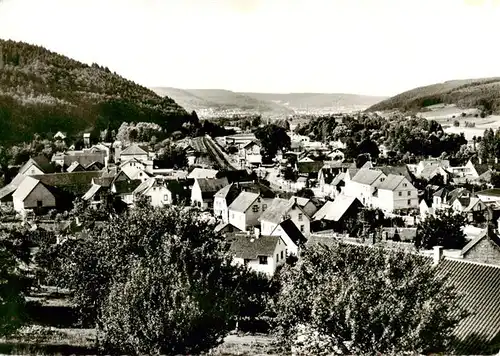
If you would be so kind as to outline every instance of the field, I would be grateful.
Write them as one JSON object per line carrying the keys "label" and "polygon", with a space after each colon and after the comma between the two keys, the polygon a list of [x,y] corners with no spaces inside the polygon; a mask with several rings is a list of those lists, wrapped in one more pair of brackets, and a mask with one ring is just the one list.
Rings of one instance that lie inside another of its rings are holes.
{"label": "field", "polygon": [[[500,115],[491,115],[483,118],[479,117],[480,110],[476,109],[461,109],[454,105],[436,105],[426,108],[428,109],[417,114],[417,115],[430,120],[435,120],[442,125],[446,133],[454,133],[458,134],[463,132],[467,140],[471,140],[475,136],[483,136],[484,130],[491,128],[495,130],[500,127]],[[471,122],[475,123],[475,127],[465,127],[465,122]],[[459,127],[454,126],[454,121],[459,121],[460,125]],[[465,116],[461,115],[465,112]],[[477,113],[478,117],[474,117]]]}

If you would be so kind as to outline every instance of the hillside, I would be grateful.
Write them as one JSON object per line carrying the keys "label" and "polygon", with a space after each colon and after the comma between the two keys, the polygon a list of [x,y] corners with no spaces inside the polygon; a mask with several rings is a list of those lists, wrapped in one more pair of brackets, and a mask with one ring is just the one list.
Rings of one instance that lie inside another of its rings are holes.
{"label": "hillside", "polygon": [[362,110],[386,98],[347,94],[296,93],[284,94],[260,93],[240,93],[227,90],[205,89],[181,89],[164,87],[152,88],[157,94],[169,96],[189,111],[194,109],[202,117],[232,114],[260,114],[264,116],[284,116],[307,111],[318,112],[341,112]]}
{"label": "hillside", "polygon": [[161,97],[150,90],[111,72],[108,68],[101,67],[96,64],[90,66],[52,52],[42,47],[19,42],[0,40],[0,142],[15,142],[31,140],[34,133],[49,135],[60,130],[74,136],[86,130],[90,130],[95,134],[105,128],[117,129],[123,121],[141,121],[157,123],[169,132],[179,130],[190,117],[185,110],[168,97]]}
{"label": "hillside", "polygon": [[397,109],[403,111],[417,111],[423,108],[437,104],[454,104],[462,108],[479,108],[496,113],[500,113],[500,78],[483,78],[480,79],[454,80],[417,88],[407,91],[383,101],[370,107],[367,111],[380,111]]}
{"label": "hillside", "polygon": [[262,100],[274,102],[292,109],[296,112],[311,110],[344,112],[362,110],[387,98],[388,97],[366,96],[362,95],[337,93],[332,94],[324,93],[295,93],[283,94],[261,93],[243,93],[246,95]]}
{"label": "hillside", "polygon": [[229,115],[236,114],[258,114],[266,116],[280,116],[294,113],[292,110],[278,104],[253,97],[247,95],[226,90],[214,89],[181,89],[166,87],[151,88],[158,94],[169,96],[189,111],[195,110],[200,117],[208,117]]}

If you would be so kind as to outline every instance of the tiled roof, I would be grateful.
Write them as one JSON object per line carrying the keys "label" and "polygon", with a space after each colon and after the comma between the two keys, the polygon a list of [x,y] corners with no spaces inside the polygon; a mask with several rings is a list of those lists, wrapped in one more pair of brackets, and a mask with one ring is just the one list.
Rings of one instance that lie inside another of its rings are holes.
{"label": "tiled roof", "polygon": [[293,242],[297,246],[305,243],[307,240],[300,230],[299,230],[295,224],[291,219],[288,219],[283,221],[274,229],[276,230],[279,225],[282,229]]}
{"label": "tiled roof", "polygon": [[257,199],[260,195],[258,193],[246,192],[241,192],[237,197],[231,204],[229,207],[229,210],[240,212],[246,212],[250,207]]}
{"label": "tiled roof", "polygon": [[312,199],[302,197],[292,196],[290,199],[290,201],[294,201],[301,207],[305,207],[311,200]]}
{"label": "tiled roof", "polygon": [[[463,260],[445,258],[438,264],[438,275],[443,276],[447,275],[449,284],[454,286],[456,290],[461,296],[459,300],[459,307],[464,309],[471,314],[462,320],[454,330],[453,333],[459,340],[457,354],[470,354],[481,353],[481,348],[490,343],[500,334],[500,304],[499,300],[500,292],[500,267],[496,266],[476,263]],[[455,313],[460,312],[457,309]]]}
{"label": "tiled roof", "polygon": [[278,224],[281,222],[294,203],[284,199],[277,198],[273,200],[272,205],[268,206],[267,210],[263,212],[258,221],[265,221],[272,222]]}
{"label": "tiled roof", "polygon": [[106,188],[110,187],[114,179],[114,176],[101,176],[103,177],[94,178],[93,181],[94,184],[99,185]]}
{"label": "tiled roof", "polygon": [[228,185],[228,180],[225,178],[221,178],[217,179],[213,178],[202,178],[198,179],[195,180],[198,184],[202,193],[204,199],[206,198],[213,197],[217,191],[218,191],[227,185]]}
{"label": "tiled roof", "polygon": [[377,167],[374,169],[380,170],[386,175],[388,176],[392,174],[393,175],[404,176],[408,181],[412,182],[414,177],[413,176],[408,169],[409,168],[405,165],[401,165],[397,166],[383,166]]}
{"label": "tiled roof", "polygon": [[85,165],[85,170],[89,171],[92,170],[100,170],[104,168],[104,164],[101,162],[95,161],[93,162],[92,162],[86,166]]}
{"label": "tiled roof", "polygon": [[84,172],[62,173],[57,173],[32,176],[41,181],[44,185],[58,188],[64,191],[72,193],[78,195],[82,195],[86,193],[90,187],[94,178],[99,178],[102,172]]}
{"label": "tiled roof", "polygon": [[233,187],[233,184],[231,183],[222,188],[218,191],[215,193],[214,197],[223,198],[225,199],[228,195],[230,191]]}
{"label": "tiled roof", "polygon": [[471,197],[473,198],[470,198],[469,204],[464,210],[464,212],[468,212],[473,210],[473,209],[477,204],[481,204],[482,203],[480,199],[476,197]]}
{"label": "tiled roof", "polygon": [[106,152],[101,151],[92,153],[93,152],[85,152],[75,151],[71,153],[64,155],[64,165],[69,166],[75,161],[79,163],[83,166],[86,167],[94,162],[101,162],[104,166],[106,156]]}
{"label": "tiled roof", "polygon": [[314,214],[313,220],[319,220],[338,221],[342,218],[346,211],[350,208],[352,204],[357,204],[361,205],[361,202],[356,198],[343,195],[339,195],[333,202],[329,201]]}
{"label": "tiled roof", "polygon": [[2,200],[14,193],[20,184],[22,183],[26,176],[25,176],[21,174],[17,174],[13,180],[7,185],[1,188],[0,191],[0,200]]}
{"label": "tiled roof", "polygon": [[19,173],[24,174],[30,165],[34,165],[43,172],[46,173],[52,173],[55,171],[53,167],[45,156],[41,155],[31,158],[20,168]]}
{"label": "tiled roof", "polygon": [[67,172],[70,173],[74,172],[75,171],[85,171],[85,169],[79,162],[75,161],[68,167]]}
{"label": "tiled roof", "polygon": [[382,171],[362,168],[358,171],[354,177],[352,177],[352,181],[362,184],[368,185],[372,185],[383,173]]}
{"label": "tiled roof", "polygon": [[344,182],[345,177],[345,173],[340,173],[332,180],[331,184],[332,186],[336,186],[340,184],[342,182]]}
{"label": "tiled roof", "polygon": [[153,178],[151,178],[141,183],[133,192],[134,195],[138,194],[142,194],[146,192],[149,188],[153,187],[155,183],[155,179]]}
{"label": "tiled roof", "polygon": [[218,172],[217,170],[207,169],[199,168],[195,168],[188,176],[188,178],[215,178]]}
{"label": "tiled roof", "polygon": [[495,188],[491,189],[487,189],[476,193],[476,194],[481,195],[485,195],[489,196],[500,197],[500,189],[498,188]]}
{"label": "tiled roof", "polygon": [[125,181],[118,181],[114,182],[114,186],[116,191],[116,194],[132,194],[137,187],[142,183],[140,180],[132,180],[128,181],[124,180]]}
{"label": "tiled roof", "polygon": [[297,168],[299,173],[318,173],[323,166],[325,164],[321,161],[314,161],[310,162],[297,162]]}
{"label": "tiled roof", "polygon": [[478,236],[472,240],[462,249],[461,254],[463,256],[467,255],[467,253],[483,239],[487,239],[492,243],[498,248],[500,249],[500,239],[498,235],[490,228],[487,228],[485,231]]}
{"label": "tiled roof", "polygon": [[26,198],[40,182],[39,180],[29,176],[27,176],[19,186],[13,194],[13,198],[16,199],[20,199],[18,200],[24,201]]}
{"label": "tiled roof", "polygon": [[231,243],[230,247],[230,251],[235,257],[245,259],[256,259],[260,256],[273,256],[274,252],[279,241],[282,238],[278,236],[260,236],[259,238],[255,238],[255,236],[235,235]]}
{"label": "tiled roof", "polygon": [[85,200],[89,200],[93,198],[98,191],[102,189],[102,187],[98,185],[94,184],[93,184],[89,190],[83,195],[82,199]]}
{"label": "tiled roof", "polygon": [[121,152],[121,155],[146,155],[148,152],[143,148],[136,144],[132,144],[132,145],[128,147]]}
{"label": "tiled roof", "polygon": [[229,227],[231,228],[233,232],[238,231],[242,231],[239,228],[229,223],[220,222],[215,228],[214,231],[217,232],[221,231],[227,227]]}
{"label": "tiled roof", "polygon": [[393,191],[398,188],[398,186],[407,179],[404,176],[400,175],[395,175],[391,174],[387,176],[387,177],[378,187],[379,190],[388,190]]}

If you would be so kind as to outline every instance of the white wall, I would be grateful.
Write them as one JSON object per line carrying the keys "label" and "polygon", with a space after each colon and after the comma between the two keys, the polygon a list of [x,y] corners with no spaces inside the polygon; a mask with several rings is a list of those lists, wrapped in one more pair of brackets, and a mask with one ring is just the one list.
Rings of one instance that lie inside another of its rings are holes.
{"label": "white wall", "polygon": [[127,176],[132,177],[141,172],[145,170],[145,165],[141,163],[134,160],[125,164],[121,167],[121,169]]}
{"label": "white wall", "polygon": [[25,175],[41,175],[45,173],[36,166],[37,165],[32,164],[27,168],[29,169],[25,170]]}
{"label": "white wall", "polygon": [[151,199],[151,206],[156,207],[161,207],[170,204],[172,204],[172,195],[170,191],[164,186],[156,186],[158,187],[153,187],[148,190],[145,195],[149,196]]}
{"label": "white wall", "polygon": [[126,161],[134,158],[140,161],[148,161],[148,157],[149,158],[147,153],[143,154],[135,154],[137,155],[125,154],[121,153],[120,158],[122,162],[124,162]]}
{"label": "white wall", "polygon": [[246,222],[246,216],[244,212],[238,212],[233,210],[229,210],[229,223],[240,229],[240,230],[245,231],[247,227]]}
{"label": "white wall", "polygon": [[[286,259],[287,250],[287,246],[281,238],[278,243],[272,256],[268,256],[267,260],[267,264],[259,264],[259,258],[248,261],[248,267],[252,269],[253,271],[263,273],[271,277],[274,273],[277,267],[285,263]],[[241,258],[235,258],[233,259],[233,263],[243,265],[245,261]]]}

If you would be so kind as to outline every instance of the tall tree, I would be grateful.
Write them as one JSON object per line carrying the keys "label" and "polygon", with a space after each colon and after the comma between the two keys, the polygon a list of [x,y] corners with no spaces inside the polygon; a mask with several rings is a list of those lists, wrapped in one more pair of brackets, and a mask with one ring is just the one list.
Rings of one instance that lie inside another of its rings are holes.
{"label": "tall tree", "polygon": [[290,353],[290,347],[297,347],[297,354],[421,354],[449,352],[452,339],[451,331],[465,314],[458,309],[456,293],[443,279],[436,276],[436,270],[424,257],[399,251],[391,251],[380,248],[335,243],[330,247],[321,245],[305,249],[301,259],[294,267],[286,266],[281,275],[282,288],[275,305],[277,333],[285,353]]}
{"label": "tall tree", "polygon": [[434,246],[442,246],[447,249],[462,249],[465,245],[465,235],[462,229],[466,224],[466,219],[462,214],[456,213],[450,210],[437,210],[435,214],[428,217],[417,225],[417,237],[414,245],[419,248],[430,249]]}
{"label": "tall tree", "polygon": [[255,135],[257,139],[259,139],[263,147],[264,153],[264,159],[269,162],[274,158],[279,150],[285,151],[289,149],[291,144],[291,140],[284,128],[273,124],[269,124],[260,128],[255,131]]}

